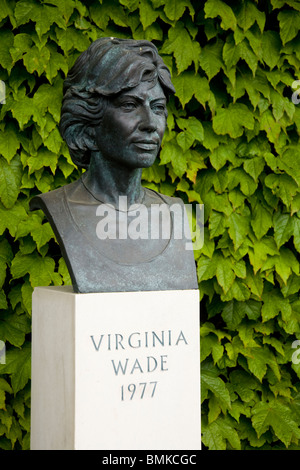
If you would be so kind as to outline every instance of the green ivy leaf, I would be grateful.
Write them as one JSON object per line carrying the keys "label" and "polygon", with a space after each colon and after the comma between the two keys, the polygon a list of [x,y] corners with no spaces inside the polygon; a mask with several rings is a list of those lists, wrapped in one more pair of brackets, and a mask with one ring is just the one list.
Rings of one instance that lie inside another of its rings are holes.
{"label": "green ivy leaf", "polygon": [[176,122],[178,126],[182,129],[186,131],[195,139],[201,142],[202,141],[204,137],[204,133],[202,124],[194,117],[192,116],[187,119],[180,118],[176,119]]}
{"label": "green ivy leaf", "polygon": [[8,70],[9,71],[10,71],[13,65],[12,57],[11,56],[9,52],[10,47],[12,47],[14,39],[12,32],[2,27],[2,28],[0,32],[0,64],[3,68]]}
{"label": "green ivy leaf", "polygon": [[222,313],[222,317],[225,322],[227,326],[230,330],[235,330],[238,326],[244,317],[246,313],[244,309],[241,308],[241,304],[235,300],[232,300],[227,302],[224,308]]}
{"label": "green ivy leaf", "polygon": [[[227,86],[229,92],[235,101],[244,96],[247,92],[250,102],[255,110],[261,102],[263,96],[270,102],[270,86],[265,75],[257,71],[254,77],[249,71],[245,71],[241,74],[238,74],[234,83],[231,84],[231,86]],[[234,43],[232,47],[236,50]]]}
{"label": "green ivy leaf", "polygon": [[275,143],[276,143],[279,137],[281,131],[281,127],[280,123],[275,120],[270,110],[268,109],[261,114],[260,121],[260,129],[265,131],[270,142]]}
{"label": "green ivy leaf", "polygon": [[222,292],[220,295],[223,302],[227,302],[233,299],[235,299],[242,302],[248,300],[250,297],[251,293],[247,286],[244,282],[237,278],[236,278],[233,283],[229,289],[226,293]]}
{"label": "green ivy leaf", "polygon": [[62,17],[60,12],[58,8],[53,7],[46,5],[42,5],[38,3],[34,0],[21,0],[17,2],[15,10],[15,16],[18,26],[25,24],[30,21],[34,21],[36,24],[36,32],[40,38],[50,29],[51,25],[55,22],[59,26],[63,28],[66,26],[65,20]]}
{"label": "green ivy leaf", "polygon": [[[45,145],[52,153],[57,155],[60,151],[61,146],[63,141],[58,129],[54,128],[45,139],[44,142]],[[57,156],[55,159],[55,166],[57,162]]]}
{"label": "green ivy leaf", "polygon": [[224,338],[231,340],[231,338],[229,334],[221,330],[217,330],[213,323],[207,322],[201,326],[200,329],[200,336],[203,337],[207,336],[208,334],[213,333],[217,337],[219,342]]}
{"label": "green ivy leaf", "polygon": [[260,240],[255,241],[252,248],[249,249],[249,255],[250,263],[252,264],[255,275],[262,266],[267,259],[269,255],[274,255],[279,254],[278,249],[273,237],[269,237],[265,236]]}
{"label": "green ivy leaf", "polygon": [[266,345],[262,347],[257,347],[247,348],[246,354],[247,356],[247,360],[248,366],[250,370],[259,380],[261,383],[267,371],[267,366],[269,366],[272,370],[278,379],[279,381],[281,376],[278,364],[275,357]]}
{"label": "green ivy leaf", "polygon": [[221,212],[212,211],[209,220],[209,227],[210,237],[213,238],[218,237],[218,236],[223,234],[225,229],[224,216]]}
{"label": "green ivy leaf", "polygon": [[142,178],[143,179],[149,182],[154,181],[152,182],[158,183],[165,180],[166,176],[165,166],[160,166],[156,161],[151,167],[143,169]]}
{"label": "green ivy leaf", "polygon": [[280,96],[282,95],[276,91],[271,89],[270,93],[271,93],[272,110],[276,121],[277,122],[283,117],[284,113],[285,112],[286,112],[289,118],[292,119],[294,114],[295,108],[293,104],[288,98]]}
{"label": "green ivy leaf", "polygon": [[21,183],[22,173],[22,167],[19,155],[17,155],[8,163],[4,158],[0,158],[0,198],[3,204],[7,208],[12,208],[16,201],[18,197]]}
{"label": "green ivy leaf", "polygon": [[13,47],[11,47],[9,51],[12,58],[14,62],[16,62],[23,57],[24,53],[27,53],[32,46],[33,42],[33,41],[30,35],[26,33],[20,33],[15,36],[14,39]]}
{"label": "green ivy leaf", "polygon": [[202,425],[203,443],[211,450],[227,450],[227,440],[230,444],[231,448],[237,450],[241,449],[240,439],[236,430],[233,425],[233,422],[228,417],[220,417],[211,423]]}
{"label": "green ivy leaf", "polygon": [[290,444],[291,440],[295,438],[300,439],[300,432],[298,424],[294,419],[294,415],[289,407],[278,400],[274,399],[268,402],[262,401],[254,405],[252,412],[252,423],[259,437],[271,428],[278,439],[279,439],[287,446]]}
{"label": "green ivy leaf", "polygon": [[248,286],[252,293],[260,299],[262,295],[264,286],[264,282],[262,278],[259,273],[254,274],[250,268],[247,271],[246,277],[245,281],[247,286]]}
{"label": "green ivy leaf", "polygon": [[35,171],[45,167],[50,167],[51,170],[54,175],[57,164],[57,154],[56,154],[49,150],[44,148],[40,148],[36,156],[29,157],[26,162],[29,168],[29,175],[35,172]]}
{"label": "green ivy leaf", "polygon": [[53,83],[53,79],[57,76],[59,70],[62,70],[66,76],[68,72],[68,65],[66,60],[64,56],[53,49],[49,47],[50,53],[50,59],[45,69],[46,76],[51,84]]}
{"label": "green ivy leaf", "polygon": [[177,67],[179,74],[185,70],[194,62],[196,70],[198,65],[200,50],[200,46],[198,42],[193,42],[188,32],[181,21],[178,21],[175,26],[170,28],[168,34],[168,40],[166,40],[163,47],[160,52],[163,54],[174,54],[175,59]]}
{"label": "green ivy leaf", "polygon": [[16,27],[16,23],[12,5],[10,5],[8,0],[0,0],[0,22],[8,16],[13,27]]}
{"label": "green ivy leaf", "polygon": [[294,217],[293,220],[293,235],[294,245],[297,251],[300,253],[300,219],[296,217]]}
{"label": "green ivy leaf", "polygon": [[[229,35],[227,38],[222,51],[222,57],[224,61],[224,63],[228,71],[235,67],[238,62],[240,59],[240,52],[239,43],[238,45],[236,44],[232,35]],[[235,82],[234,81],[233,86],[235,88],[234,84]]]}
{"label": "green ivy leaf", "polygon": [[246,105],[238,103],[232,103],[226,108],[219,108],[216,114],[213,119],[213,128],[216,133],[222,135],[229,134],[233,138],[240,137],[243,133],[245,128],[252,130],[254,129],[254,120],[253,115]]}
{"label": "green ivy leaf", "polygon": [[262,58],[265,63],[272,69],[277,65],[280,57],[280,51],[282,46],[279,35],[276,31],[270,31],[265,31],[264,34],[262,44]]}
{"label": "green ivy leaf", "polygon": [[[102,30],[106,30],[110,19],[116,24],[123,27],[127,27],[130,25],[130,21],[128,15],[126,15],[123,8],[121,8],[119,2],[113,0],[109,0],[108,2],[95,3],[91,5],[90,10],[90,17],[97,26]],[[127,6],[131,12],[137,9],[139,4],[139,0],[120,1],[120,3]],[[78,1],[77,3],[77,9],[78,7]],[[136,25],[134,29],[138,26]]]}
{"label": "green ivy leaf", "polygon": [[221,170],[216,172],[213,179],[213,186],[216,192],[220,194],[221,194],[227,189],[228,181],[228,177],[227,172],[223,169]]}
{"label": "green ivy leaf", "polygon": [[42,223],[41,217],[34,213],[30,213],[28,218],[19,225],[15,235],[16,239],[21,238],[19,237],[24,237],[29,234],[31,235],[33,239],[36,243],[38,250],[47,243],[48,243],[51,238],[53,238],[53,232],[49,223],[49,222]]}
{"label": "green ivy leaf", "polygon": [[26,334],[30,333],[31,329],[31,323],[27,315],[23,314],[21,315],[13,314],[10,312],[1,314],[0,325],[0,337],[4,340],[17,347],[21,347],[24,343]]}
{"label": "green ivy leaf", "polygon": [[43,286],[48,286],[53,282],[57,281],[57,276],[54,271],[55,267],[55,263],[53,259],[49,257],[42,257],[35,253],[28,255],[24,255],[18,252],[12,262],[11,269],[11,273],[14,279],[17,279],[23,277],[29,273],[30,282],[32,287]]}
{"label": "green ivy leaf", "polygon": [[160,155],[161,160],[160,164],[165,164],[171,162],[173,168],[176,175],[182,177],[185,172],[187,168],[187,160],[181,148],[176,144],[169,142],[162,147]]}
{"label": "green ivy leaf", "polygon": [[66,29],[62,29],[56,28],[56,33],[59,45],[66,54],[72,49],[75,48],[79,51],[83,51],[87,49],[90,45],[90,41],[88,37],[81,31],[75,29],[75,28],[70,27]]}
{"label": "green ivy leaf", "polygon": [[[1,264],[0,265],[0,289],[3,286],[6,276],[7,267],[9,266],[13,257],[13,255],[11,247],[9,243],[5,238],[4,240],[0,241],[0,260]],[[5,301],[6,303],[6,298]]]}
{"label": "green ivy leaf", "polygon": [[274,266],[276,271],[279,274],[285,285],[293,270],[298,276],[299,272],[299,265],[293,253],[287,248],[281,246],[280,251],[278,256],[270,257],[264,264],[261,269],[261,271],[272,269]]}
{"label": "green ivy leaf", "polygon": [[300,291],[300,277],[296,276],[293,274],[292,274],[287,281],[286,285],[282,287],[281,291],[282,293],[285,298],[290,296]]}
{"label": "green ivy leaf", "polygon": [[255,398],[255,390],[259,389],[260,386],[256,379],[248,374],[242,370],[236,370],[230,373],[230,381],[232,384],[236,393],[238,394],[243,402],[248,403]]}
{"label": "green ivy leaf", "polygon": [[27,124],[32,116],[33,112],[32,107],[32,99],[31,99],[26,96],[20,96],[15,100],[11,109],[13,117],[17,120],[19,124],[20,130],[23,130],[25,125]]}
{"label": "green ivy leaf", "polygon": [[233,283],[233,282],[235,278],[235,272],[234,267],[230,259],[229,258],[225,258],[219,257],[217,264],[216,272],[216,276],[219,284],[222,287],[224,292],[227,293]]}
{"label": "green ivy leaf", "polygon": [[159,11],[155,10],[152,6],[150,2],[146,1],[142,2],[140,2],[139,5],[140,19],[144,30],[145,30],[151,25],[155,22],[160,13]]}
{"label": "green ivy leaf", "polygon": [[197,270],[198,276],[199,281],[203,281],[206,280],[211,279],[215,276],[217,267],[216,258],[212,260],[203,256],[201,256],[198,262]]}
{"label": "green ivy leaf", "polygon": [[20,443],[22,439],[22,431],[19,423],[13,415],[12,420],[12,424],[8,432],[6,432],[6,435],[7,437],[11,442],[12,449],[14,449],[15,444],[17,441],[17,439]]}
{"label": "green ivy leaf", "polygon": [[17,151],[20,147],[20,142],[16,129],[12,124],[8,124],[5,129],[4,131],[0,131],[0,154],[9,162],[10,162],[12,158],[16,155]]}
{"label": "green ivy leaf", "polygon": [[278,212],[277,211],[274,215],[274,239],[278,247],[279,248],[289,240],[293,233],[293,224],[292,219],[289,214],[282,214]]}
{"label": "green ivy leaf", "polygon": [[289,175],[285,174],[279,174],[281,175],[273,174],[268,174],[265,179],[265,185],[270,188],[275,195],[280,198],[287,207],[291,207],[290,206],[298,190],[298,184]]}
{"label": "green ivy leaf", "polygon": [[3,378],[0,378],[0,409],[6,409],[6,405],[5,400],[6,399],[5,392],[12,393],[14,393],[13,392],[10,386],[7,381]]}
{"label": "green ivy leaf", "polygon": [[172,0],[167,0],[163,3],[165,4],[164,10],[167,16],[170,20],[175,21],[179,20],[182,16],[186,8],[188,8],[193,19],[193,17],[195,13],[195,11],[190,1],[188,0],[179,0],[175,2]]}
{"label": "green ivy leaf", "polygon": [[203,361],[211,354],[215,363],[223,356],[224,348],[220,343],[218,339],[215,335],[209,335],[202,339],[201,349],[200,347],[201,353],[201,361]]}
{"label": "green ivy leaf", "polygon": [[285,172],[292,177],[298,186],[300,185],[300,153],[297,146],[288,146],[280,156],[276,159],[276,163],[279,169]]}
{"label": "green ivy leaf", "polygon": [[262,204],[258,202],[255,206],[253,212],[251,221],[251,225],[255,234],[257,238],[257,239],[261,239],[264,235],[266,235],[268,231],[273,225],[272,215],[270,213]]}
{"label": "green ivy leaf", "polygon": [[206,390],[210,390],[218,399],[221,404],[226,408],[224,409],[230,409],[231,405],[231,401],[229,392],[224,382],[220,377],[216,377],[211,374],[204,369],[201,374],[201,388],[205,396]]}
{"label": "green ivy leaf", "polygon": [[193,144],[195,139],[193,135],[188,131],[183,131],[179,133],[178,133],[176,137],[177,142],[184,152],[186,152]]}
{"label": "green ivy leaf", "polygon": [[242,322],[239,326],[238,331],[239,329],[239,336],[245,347],[245,348],[252,347],[259,347],[259,344],[255,341],[254,336],[255,332],[253,327],[250,327],[249,322]]}
{"label": "green ivy leaf", "polygon": [[240,7],[239,11],[237,15],[237,24],[246,32],[256,21],[262,33],[265,25],[266,17],[265,13],[261,11],[250,1],[246,0]]}
{"label": "green ivy leaf", "polygon": [[77,2],[73,0],[47,0],[47,4],[53,5],[58,7],[59,12],[60,11],[64,18],[67,23],[74,10],[77,4]]}
{"label": "green ivy leaf", "polygon": [[206,18],[215,18],[220,15],[221,19],[221,28],[225,30],[230,29],[235,30],[237,22],[236,23],[236,18],[231,8],[227,4],[220,0],[207,0],[204,7],[205,14]]}
{"label": "green ivy leaf", "polygon": [[6,364],[1,366],[1,373],[11,375],[11,383],[13,390],[15,394],[24,388],[30,378],[31,370],[31,346],[28,342],[23,345],[22,349],[12,349],[6,352]]}
{"label": "green ivy leaf", "polygon": [[14,238],[18,225],[28,216],[24,208],[21,203],[17,202],[14,206],[9,209],[5,208],[1,202],[0,205],[0,235],[7,229]]}
{"label": "green ivy leaf", "polygon": [[283,45],[284,45],[291,40],[297,35],[300,28],[300,13],[293,10],[283,10],[278,13],[278,18],[280,29],[280,35]]}
{"label": "green ivy leaf", "polygon": [[256,55],[253,51],[251,47],[249,46],[247,41],[242,41],[239,45],[239,50],[240,56],[247,64],[251,70],[254,76],[257,69],[258,63],[258,59]]}
{"label": "green ivy leaf", "polygon": [[[60,116],[60,112],[63,95],[62,88],[63,84],[61,80],[59,79],[54,81],[52,85],[46,84],[41,85],[36,92],[33,98],[33,107],[37,110],[36,121],[40,125],[38,115],[42,116],[46,115],[47,110],[53,116],[54,122],[48,114],[47,117],[47,122],[51,122],[51,130],[53,130],[57,122],[59,122]],[[45,126],[40,126],[43,131],[47,125]],[[45,134],[41,134],[43,138],[47,136]]]}
{"label": "green ivy leaf", "polygon": [[5,293],[2,289],[0,292],[0,309],[2,310],[6,310],[8,307],[8,305]]}
{"label": "green ivy leaf", "polygon": [[71,279],[68,268],[67,267],[65,261],[63,257],[61,257],[59,261],[59,266],[58,271],[62,278],[63,284],[66,285],[72,285]]}
{"label": "green ivy leaf", "polygon": [[33,289],[29,282],[27,281],[25,281],[22,286],[21,288],[22,298],[22,304],[25,308],[29,315],[31,315],[32,307],[32,299]]}
{"label": "green ivy leaf", "polygon": [[292,312],[290,304],[288,299],[283,298],[282,294],[278,291],[274,289],[270,292],[264,292],[262,298],[263,302],[262,311],[262,317],[264,322],[268,321],[273,318],[274,318],[281,312],[284,318],[289,318]]}
{"label": "green ivy leaf", "polygon": [[223,168],[225,164],[227,161],[231,161],[234,157],[235,156],[235,152],[233,146],[229,144],[220,144],[217,148],[212,151],[210,158],[211,163],[214,168],[218,171],[222,168]]}
{"label": "green ivy leaf", "polygon": [[200,66],[205,72],[210,82],[213,77],[217,75],[223,66],[222,55],[222,50],[223,46],[222,42],[218,42],[214,44],[208,44],[203,47],[200,54],[199,58]]}
{"label": "green ivy leaf", "polygon": [[245,238],[249,232],[250,221],[251,219],[249,214],[241,214],[234,212],[227,218],[227,223],[229,228],[228,231],[229,235],[232,240],[234,245],[236,251],[242,244]]}
{"label": "green ivy leaf", "polygon": [[244,162],[243,166],[246,172],[251,175],[255,182],[259,181],[258,180],[259,175],[261,174],[263,170],[265,165],[265,161],[263,157],[259,156],[249,159]]}
{"label": "green ivy leaf", "polygon": [[183,107],[191,100],[193,96],[205,107],[206,103],[210,100],[212,95],[209,87],[208,80],[204,77],[197,74],[196,76],[192,71],[187,71],[175,77],[174,76],[172,80],[176,90],[176,95],[179,99]]}

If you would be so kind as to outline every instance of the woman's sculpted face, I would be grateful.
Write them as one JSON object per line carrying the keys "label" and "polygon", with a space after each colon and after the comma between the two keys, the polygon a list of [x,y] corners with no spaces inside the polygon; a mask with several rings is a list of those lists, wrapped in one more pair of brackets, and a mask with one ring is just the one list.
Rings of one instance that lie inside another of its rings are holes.
{"label": "woman's sculpted face", "polygon": [[132,169],[150,167],[154,162],[159,152],[166,125],[166,98],[163,90],[158,81],[143,81],[137,86],[129,90],[125,90],[109,100],[99,126],[94,128],[94,137],[96,146],[100,152],[102,158],[106,159]]}
{"label": "woman's sculpted face", "polygon": [[[70,71],[64,83],[64,95],[59,129],[68,146],[72,160],[77,166],[88,169],[93,152],[100,150],[105,157],[109,154],[104,150],[110,148],[112,158],[120,158],[136,167],[137,155],[142,167],[149,166],[148,161],[154,161],[154,156],[160,145],[167,115],[166,108],[166,102],[175,91],[169,70],[159,55],[155,45],[145,40],[129,40],[114,38],[99,38],[86,51],[81,54]],[[131,145],[127,148],[129,136],[145,146]],[[117,157],[116,153],[120,150],[118,145],[125,136],[124,147]],[[140,123],[150,121],[150,130],[146,131]],[[127,94],[129,99],[128,104],[120,103]],[[111,137],[116,141],[112,149]],[[102,128],[105,135],[101,136]],[[152,131],[152,127],[158,128]],[[159,145],[155,145],[157,140]]]}

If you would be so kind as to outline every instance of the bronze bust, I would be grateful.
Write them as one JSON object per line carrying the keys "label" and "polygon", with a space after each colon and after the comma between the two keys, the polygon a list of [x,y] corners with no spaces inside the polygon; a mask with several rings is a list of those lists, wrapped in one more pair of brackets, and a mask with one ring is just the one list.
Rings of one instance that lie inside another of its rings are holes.
{"label": "bronze bust", "polygon": [[69,270],[75,293],[187,289],[198,289],[193,251],[185,249],[188,230],[182,230],[182,236],[176,236],[175,218],[186,221],[184,205],[180,199],[162,195],[141,185],[142,169],[152,165],[158,155],[166,124],[167,112],[166,106],[169,95],[175,92],[168,69],[152,43],[144,40],[129,40],[113,38],[100,38],[81,54],[70,71],[64,83],[64,95],[61,113],[60,132],[67,144],[73,161],[77,166],[86,169],[79,180],[48,193],[35,196],[30,203],[31,210],[42,209],[50,222]]}

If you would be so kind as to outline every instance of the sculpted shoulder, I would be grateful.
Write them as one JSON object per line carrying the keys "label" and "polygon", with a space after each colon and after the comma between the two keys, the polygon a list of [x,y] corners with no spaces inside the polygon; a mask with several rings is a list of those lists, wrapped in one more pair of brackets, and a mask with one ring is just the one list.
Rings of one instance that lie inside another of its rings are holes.
{"label": "sculpted shoulder", "polygon": [[[30,202],[29,206],[31,211],[42,209],[47,214],[50,210],[62,205],[63,201],[67,198],[71,202],[78,204],[97,205],[101,204],[101,202],[96,200],[87,192],[79,179],[76,181],[62,187],[33,197]],[[183,201],[178,197],[168,196],[148,188],[144,188],[146,194],[147,204],[148,206],[152,204],[162,204],[163,202],[171,206],[175,204],[183,205]]]}
{"label": "sculpted shoulder", "polygon": [[30,210],[32,211],[41,209],[45,212],[53,207],[57,206],[62,204],[62,201],[65,197],[66,191],[71,191],[76,189],[80,185],[78,180],[74,182],[46,193],[42,193],[32,198],[29,204]]}

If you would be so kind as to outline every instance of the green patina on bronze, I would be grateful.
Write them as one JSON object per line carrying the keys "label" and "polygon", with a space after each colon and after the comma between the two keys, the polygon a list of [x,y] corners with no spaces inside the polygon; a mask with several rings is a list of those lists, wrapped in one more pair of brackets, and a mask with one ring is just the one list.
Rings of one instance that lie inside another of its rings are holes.
{"label": "green patina on bronze", "polygon": [[[183,230],[181,239],[175,236],[175,221],[172,209],[174,204],[180,208],[183,221],[185,212],[184,205],[180,199],[164,196],[152,190],[143,188],[141,184],[142,169],[152,166],[158,155],[166,126],[167,110],[166,105],[170,94],[175,92],[168,69],[152,43],[144,40],[128,40],[113,38],[101,38],[96,41],[79,57],[65,80],[60,126],[60,132],[67,144],[74,164],[87,170],[78,181],[33,198],[30,204],[32,210],[43,209],[55,233],[70,273],[75,292],[102,292],[179,289],[198,289],[193,251],[186,251],[187,232]],[[101,240],[97,235],[99,206],[103,204],[111,208],[107,220],[111,225],[115,224],[117,236],[125,223],[128,227],[137,214],[132,208],[138,209],[142,205],[145,210],[140,223],[147,224],[148,231],[143,239],[122,238]],[[168,207],[160,223],[167,223],[170,219],[170,234],[167,238],[160,234],[159,238],[152,239],[153,223],[159,223],[149,219],[153,205]],[[125,197],[127,205],[124,211],[120,204]]]}

